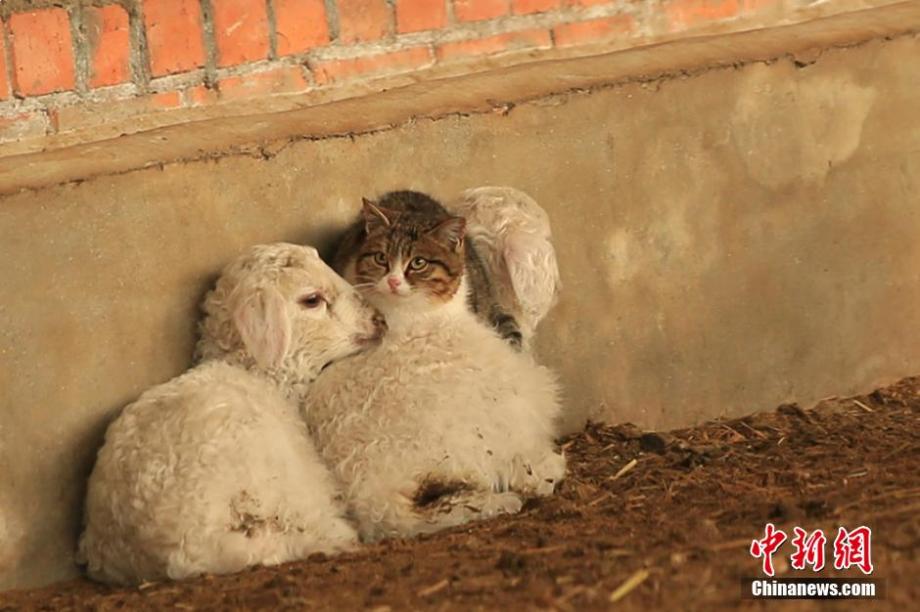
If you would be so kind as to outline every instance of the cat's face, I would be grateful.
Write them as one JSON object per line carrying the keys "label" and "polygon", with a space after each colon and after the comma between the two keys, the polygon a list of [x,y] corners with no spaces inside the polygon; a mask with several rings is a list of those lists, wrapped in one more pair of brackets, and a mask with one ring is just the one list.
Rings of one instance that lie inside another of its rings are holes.
{"label": "cat's face", "polygon": [[366,238],[358,250],[349,280],[374,303],[385,309],[408,306],[429,307],[449,302],[459,289],[464,271],[464,251],[463,247],[465,220],[460,217],[434,218],[429,216],[394,211],[382,208],[365,199],[363,211]]}

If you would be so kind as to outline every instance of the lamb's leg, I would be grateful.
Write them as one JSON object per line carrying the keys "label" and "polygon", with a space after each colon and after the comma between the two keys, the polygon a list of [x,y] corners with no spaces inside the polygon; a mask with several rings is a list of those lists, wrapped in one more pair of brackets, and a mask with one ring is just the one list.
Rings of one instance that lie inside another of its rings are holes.
{"label": "lamb's leg", "polygon": [[549,496],[554,492],[557,485],[564,479],[566,468],[566,460],[562,454],[550,451],[537,460],[519,455],[515,456],[512,462],[512,473],[509,483],[512,490],[521,492],[526,495]]}
{"label": "lamb's leg", "polygon": [[504,514],[513,514],[519,512],[523,505],[520,496],[513,492],[498,492],[478,490],[465,490],[441,498],[430,505],[418,508],[418,512],[422,519],[422,532],[431,532],[480,520],[486,520]]}
{"label": "lamb's leg", "polygon": [[183,548],[170,555],[167,565],[167,575],[172,579],[183,579],[207,573],[214,574],[233,573],[254,565],[270,566],[305,558],[316,552],[333,553],[353,549],[357,544],[357,533],[344,519],[336,518],[284,531],[277,531],[272,524],[254,524],[251,530],[207,530],[187,537]]}
{"label": "lamb's leg", "polygon": [[411,496],[396,492],[369,496],[365,502],[352,498],[351,509],[357,521],[362,540],[375,541],[385,537],[408,537],[431,533],[477,520],[484,520],[498,515],[518,512],[522,506],[521,497],[515,492],[496,492],[474,488],[468,485],[455,483],[434,483],[430,481],[418,487]]}

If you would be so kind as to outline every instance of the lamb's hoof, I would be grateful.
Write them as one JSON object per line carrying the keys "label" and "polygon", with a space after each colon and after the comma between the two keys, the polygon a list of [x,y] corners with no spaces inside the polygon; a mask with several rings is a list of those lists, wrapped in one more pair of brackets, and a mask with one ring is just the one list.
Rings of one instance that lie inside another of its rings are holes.
{"label": "lamb's hoof", "polygon": [[556,484],[560,483],[565,478],[567,461],[561,453],[552,453],[537,467],[537,472],[542,475],[546,481],[552,481]]}
{"label": "lamb's hoof", "polygon": [[566,460],[562,454],[553,452],[548,454],[536,464],[521,462],[518,469],[526,475],[520,486],[527,494],[543,497],[552,495],[560,482],[564,479],[566,470]]}
{"label": "lamb's hoof", "polygon": [[480,513],[484,519],[504,514],[516,514],[523,508],[523,501],[517,493],[509,492],[495,493],[487,498],[480,509]]}

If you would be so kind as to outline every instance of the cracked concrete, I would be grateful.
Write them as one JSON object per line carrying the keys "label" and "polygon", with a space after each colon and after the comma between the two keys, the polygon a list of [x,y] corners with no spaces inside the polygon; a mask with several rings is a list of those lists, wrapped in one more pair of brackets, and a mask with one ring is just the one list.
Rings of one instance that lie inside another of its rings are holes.
{"label": "cracked concrete", "polygon": [[[145,388],[180,373],[190,362],[198,302],[219,268],[247,244],[280,240],[326,245],[357,210],[362,197],[395,188],[416,188],[447,199],[470,185],[511,184],[530,192],[546,207],[554,227],[566,292],[540,332],[538,354],[561,374],[570,428],[588,417],[663,429],[718,416],[713,407],[739,414],[793,400],[805,405],[825,395],[857,393],[920,370],[920,200],[920,90],[918,22],[901,13],[897,24],[866,20],[847,39],[842,25],[785,38],[755,33],[676,45],[690,55],[659,51],[557,62],[413,87],[297,111],[290,117],[263,116],[225,124],[195,125],[110,142],[43,153],[12,169],[4,158],[0,179],[8,190],[30,187],[0,199],[0,588],[69,578],[84,483],[108,420]],[[73,163],[72,176],[55,169]],[[250,134],[278,135],[247,141]]]}

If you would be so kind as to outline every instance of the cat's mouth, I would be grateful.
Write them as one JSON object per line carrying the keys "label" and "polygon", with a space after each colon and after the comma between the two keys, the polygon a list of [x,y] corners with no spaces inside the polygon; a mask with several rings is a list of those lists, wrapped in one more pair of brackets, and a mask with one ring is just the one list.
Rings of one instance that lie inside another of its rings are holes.
{"label": "cat's mouth", "polygon": [[388,286],[377,286],[373,288],[373,293],[383,298],[396,299],[410,297],[413,293],[410,287],[406,283],[395,287],[387,285]]}
{"label": "cat's mouth", "polygon": [[411,296],[411,292],[401,292],[397,290],[382,290],[378,292],[378,296],[386,299],[397,300],[406,298]]}

